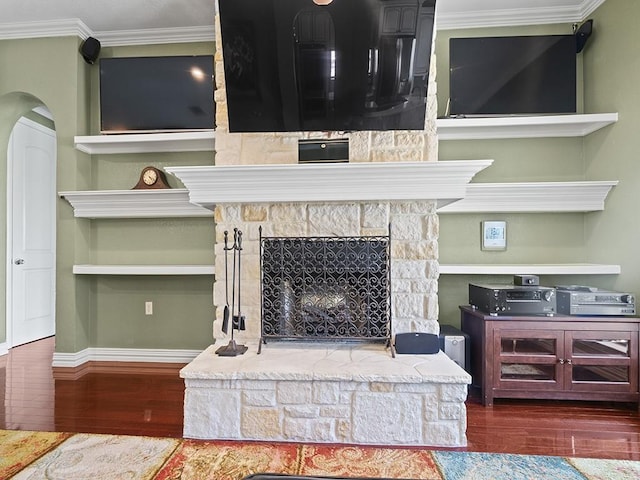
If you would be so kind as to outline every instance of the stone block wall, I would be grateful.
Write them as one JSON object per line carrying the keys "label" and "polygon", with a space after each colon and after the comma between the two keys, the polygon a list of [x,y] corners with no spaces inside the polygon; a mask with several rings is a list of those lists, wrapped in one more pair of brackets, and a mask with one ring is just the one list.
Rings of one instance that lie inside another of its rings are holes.
{"label": "stone block wall", "polygon": [[[391,288],[392,328],[394,333],[416,331],[438,333],[438,306],[437,289],[438,267],[438,221],[434,202],[363,202],[359,203],[261,204],[233,204],[221,206],[216,209],[216,281],[214,288],[218,319],[222,318],[225,294],[225,273],[224,230],[228,231],[231,238],[233,230],[237,228],[243,232],[241,308],[246,318],[247,331],[236,333],[238,339],[255,340],[260,336],[261,301],[259,228],[262,227],[262,236],[352,236],[385,235],[391,234]],[[214,324],[214,339],[226,339],[221,330],[221,322],[217,320]],[[228,266],[232,265],[232,253],[227,253]]]}
{"label": "stone block wall", "polygon": [[205,439],[232,439],[390,445],[420,445],[454,447],[466,444],[466,410],[464,404],[467,394],[466,384],[442,383],[415,383],[359,382],[315,380],[210,380],[186,379],[185,412],[185,437]]}

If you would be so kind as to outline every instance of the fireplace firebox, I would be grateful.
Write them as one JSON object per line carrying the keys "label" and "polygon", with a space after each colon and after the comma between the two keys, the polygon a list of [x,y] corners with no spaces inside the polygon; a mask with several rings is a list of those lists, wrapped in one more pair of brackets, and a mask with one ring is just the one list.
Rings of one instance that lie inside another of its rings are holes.
{"label": "fireplace firebox", "polygon": [[385,343],[390,346],[391,332],[390,281],[390,236],[330,237],[263,237],[260,231],[261,294],[261,345],[270,340],[294,340],[312,342],[331,341]]}

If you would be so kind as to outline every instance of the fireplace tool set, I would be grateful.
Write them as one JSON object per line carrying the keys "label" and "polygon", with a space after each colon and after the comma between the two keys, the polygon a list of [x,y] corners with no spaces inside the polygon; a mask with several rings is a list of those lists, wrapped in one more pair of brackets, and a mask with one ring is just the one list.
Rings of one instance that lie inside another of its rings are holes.
{"label": "fireplace tool set", "polygon": [[[244,354],[248,348],[244,345],[238,345],[234,339],[234,330],[245,330],[245,317],[241,312],[241,267],[242,245],[242,232],[234,227],[233,241],[233,245],[229,247],[229,231],[224,231],[225,288],[225,304],[221,330],[226,334],[229,328],[229,320],[231,316],[231,338],[228,344],[217,349],[215,353],[221,356],[235,356]],[[231,304],[229,304],[229,284],[228,257],[231,250],[232,252],[232,261]]]}

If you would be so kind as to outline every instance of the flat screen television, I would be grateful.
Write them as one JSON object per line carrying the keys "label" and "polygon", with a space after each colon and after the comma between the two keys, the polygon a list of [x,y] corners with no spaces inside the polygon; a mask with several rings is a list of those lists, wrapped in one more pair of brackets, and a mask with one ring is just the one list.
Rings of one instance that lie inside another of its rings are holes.
{"label": "flat screen television", "polygon": [[214,129],[214,105],[213,56],[209,55],[195,56],[125,57],[100,59],[100,113],[102,133],[150,132],[161,132]]}
{"label": "flat screen television", "polygon": [[576,38],[572,35],[543,35],[533,36],[450,38],[450,114],[458,116],[475,115],[552,114],[576,113]]}
{"label": "flat screen television", "polygon": [[229,124],[230,132],[345,131],[372,130],[424,130],[429,66],[431,54],[435,8],[435,0],[409,0],[400,2],[389,0],[334,0],[323,6],[311,0],[219,0],[219,8]]}

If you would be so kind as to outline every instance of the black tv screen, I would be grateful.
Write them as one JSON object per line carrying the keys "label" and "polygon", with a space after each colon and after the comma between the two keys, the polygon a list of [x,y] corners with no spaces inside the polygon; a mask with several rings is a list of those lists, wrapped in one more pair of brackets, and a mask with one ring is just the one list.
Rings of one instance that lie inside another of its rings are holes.
{"label": "black tv screen", "polygon": [[576,41],[574,35],[544,35],[532,36],[465,38],[450,38],[450,115],[559,114],[576,112]]}
{"label": "black tv screen", "polygon": [[426,99],[436,0],[410,0],[403,2],[380,0],[334,0],[324,7],[311,0],[219,0],[219,7],[229,123],[230,132],[343,131],[370,130],[424,130]]}
{"label": "black tv screen", "polygon": [[201,130],[214,128],[213,69],[213,55],[197,56],[129,57],[100,59],[100,102],[101,132],[106,133],[122,133],[129,132]]}

